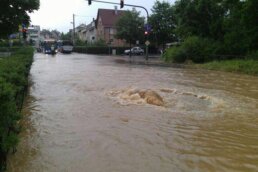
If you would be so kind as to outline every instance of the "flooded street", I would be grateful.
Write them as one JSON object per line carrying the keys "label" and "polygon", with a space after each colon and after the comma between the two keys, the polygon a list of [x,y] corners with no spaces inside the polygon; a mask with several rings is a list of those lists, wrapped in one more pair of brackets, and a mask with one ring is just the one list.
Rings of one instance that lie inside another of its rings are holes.
{"label": "flooded street", "polygon": [[[21,140],[16,153],[8,157],[8,172],[54,172],[58,171],[67,172],[152,172],[191,171],[258,171],[258,77],[213,71],[142,65],[136,65],[128,63],[120,63],[124,60],[114,60],[119,57],[115,57],[75,54],[48,56],[36,53],[31,71],[31,85],[26,104],[23,110],[24,116],[24,130],[21,134]],[[155,98],[146,96],[149,91],[161,99],[159,103],[152,103]]]}

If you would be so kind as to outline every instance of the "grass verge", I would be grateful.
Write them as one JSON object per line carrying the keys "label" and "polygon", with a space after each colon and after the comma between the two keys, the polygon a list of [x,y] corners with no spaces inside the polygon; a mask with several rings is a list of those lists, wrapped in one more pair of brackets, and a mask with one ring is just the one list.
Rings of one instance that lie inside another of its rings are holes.
{"label": "grass verge", "polygon": [[258,75],[258,61],[256,60],[227,60],[223,61],[215,61],[198,65],[199,66],[205,69],[214,70],[219,70],[223,71],[232,72],[243,73],[253,75]]}

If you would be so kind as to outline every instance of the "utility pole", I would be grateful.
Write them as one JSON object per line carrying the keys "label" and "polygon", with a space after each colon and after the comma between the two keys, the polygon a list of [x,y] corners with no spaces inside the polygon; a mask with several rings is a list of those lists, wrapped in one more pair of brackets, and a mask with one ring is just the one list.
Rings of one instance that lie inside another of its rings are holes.
{"label": "utility pole", "polygon": [[73,14],[73,45],[75,45],[75,14]]}

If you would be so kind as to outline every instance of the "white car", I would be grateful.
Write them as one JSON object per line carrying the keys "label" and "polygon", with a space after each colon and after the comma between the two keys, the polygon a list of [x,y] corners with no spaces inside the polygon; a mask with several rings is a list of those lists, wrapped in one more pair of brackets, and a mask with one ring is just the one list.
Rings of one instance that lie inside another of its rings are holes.
{"label": "white car", "polygon": [[[136,55],[143,55],[144,54],[144,50],[139,47],[135,47],[131,48],[131,54]],[[124,54],[129,55],[130,53],[130,48],[129,50],[125,50],[124,53]]]}
{"label": "white car", "polygon": [[71,41],[67,40],[60,40],[56,43],[58,43],[59,51],[62,53],[71,53],[73,50],[73,43]]}

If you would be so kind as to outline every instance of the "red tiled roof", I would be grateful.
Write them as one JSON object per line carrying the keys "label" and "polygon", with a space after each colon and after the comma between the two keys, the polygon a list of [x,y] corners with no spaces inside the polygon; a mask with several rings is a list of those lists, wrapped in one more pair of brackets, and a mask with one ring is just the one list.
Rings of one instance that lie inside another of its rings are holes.
{"label": "red tiled roof", "polygon": [[123,10],[117,10],[117,14],[115,14],[115,10],[109,9],[98,9],[97,20],[97,24],[100,16],[101,18],[101,19],[103,26],[110,27],[114,26],[115,24],[124,12]]}

